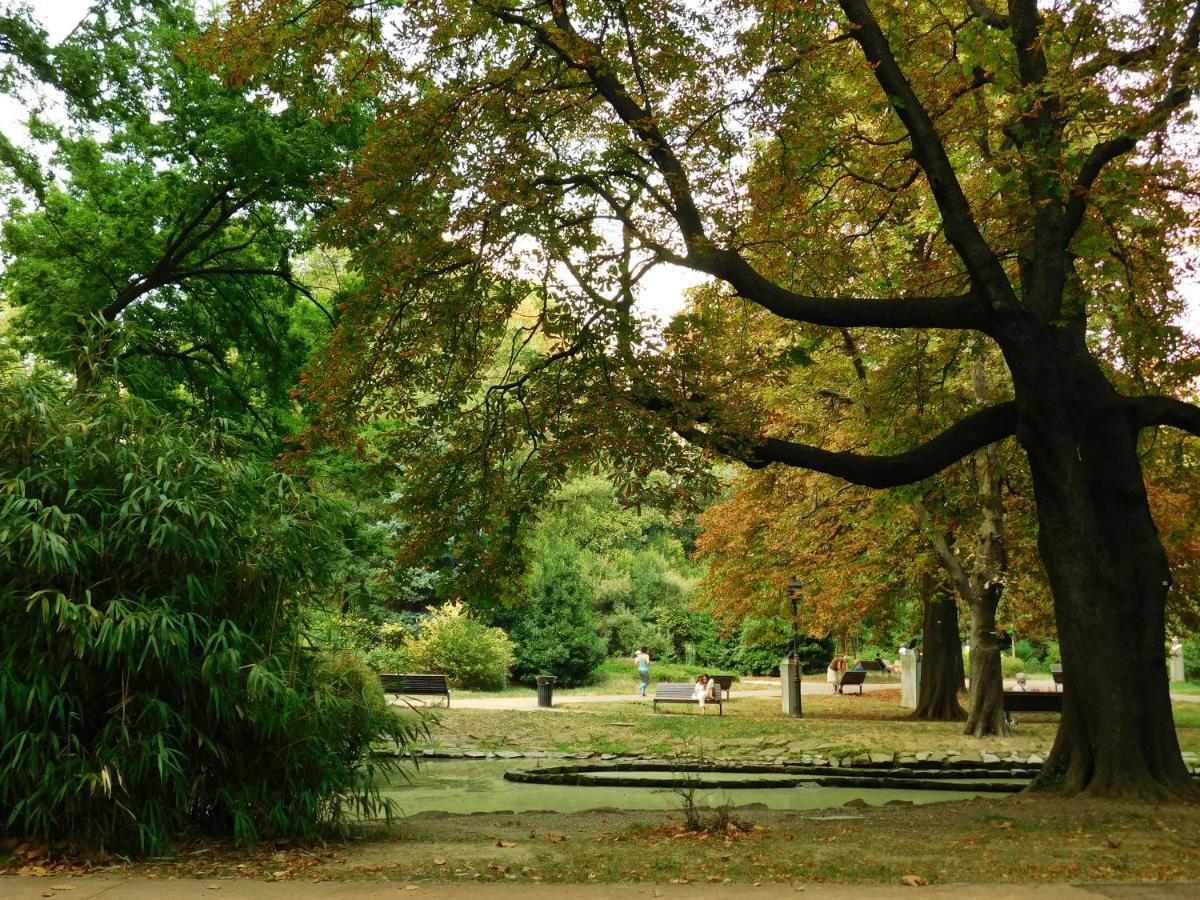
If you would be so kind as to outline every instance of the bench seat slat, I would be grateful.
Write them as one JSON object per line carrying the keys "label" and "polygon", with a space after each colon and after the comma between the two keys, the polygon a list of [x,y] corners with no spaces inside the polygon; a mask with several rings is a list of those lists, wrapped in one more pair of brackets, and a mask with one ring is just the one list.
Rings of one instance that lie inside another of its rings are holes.
{"label": "bench seat slat", "polygon": [[[679,683],[661,682],[656,685],[652,704],[655,708],[658,703],[691,703],[699,705],[699,701],[694,695],[694,685],[689,683]],[[705,702],[717,705],[719,710],[719,714],[723,716],[723,705],[719,693],[715,698]]]}
{"label": "bench seat slat", "polygon": [[418,674],[385,673],[378,675],[384,693],[405,696],[445,696],[448,707],[450,703],[450,691],[447,678],[444,674]]}

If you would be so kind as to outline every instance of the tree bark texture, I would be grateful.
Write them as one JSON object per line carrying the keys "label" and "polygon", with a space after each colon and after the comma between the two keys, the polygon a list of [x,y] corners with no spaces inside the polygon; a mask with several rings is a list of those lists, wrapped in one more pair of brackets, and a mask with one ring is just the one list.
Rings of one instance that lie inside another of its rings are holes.
{"label": "tree bark texture", "polygon": [[913,719],[944,721],[963,721],[968,715],[958,701],[958,694],[963,682],[963,666],[960,644],[956,601],[954,595],[940,580],[927,575],[925,581],[924,624],[923,635],[921,681],[917,708],[912,715]]}
{"label": "tree bark texture", "polygon": [[970,681],[970,708],[963,734],[981,737],[992,735],[1007,736],[1010,732],[1003,708],[1003,688],[1001,654],[995,631],[997,596],[995,602],[988,591],[972,600],[970,611],[970,650],[969,659]]}
{"label": "tree bark texture", "polygon": [[1150,512],[1137,451],[1138,422],[1128,403],[1114,390],[1087,351],[1082,326],[1030,328],[1024,339],[1004,347],[1015,383],[1021,425],[1018,435],[1030,461],[1039,517],[1039,548],[1052,586],[1064,671],[1064,709],[1060,729],[1038,786],[1060,788],[1063,792],[1157,801],[1183,798],[1200,800],[1200,793],[1183,763],[1172,716],[1165,659],[1165,602],[1171,579],[1166,557]]}

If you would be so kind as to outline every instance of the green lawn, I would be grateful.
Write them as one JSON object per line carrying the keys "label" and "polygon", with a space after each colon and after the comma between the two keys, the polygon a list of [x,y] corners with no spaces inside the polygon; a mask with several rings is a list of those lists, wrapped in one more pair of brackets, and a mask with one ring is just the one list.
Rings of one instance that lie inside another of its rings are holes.
{"label": "green lawn", "polygon": [[[654,712],[649,700],[571,704],[569,694],[556,702],[554,710],[478,710],[454,708],[439,711],[427,748],[542,750],[568,752],[641,753],[659,755],[698,751],[721,756],[772,756],[803,752],[829,753],[874,750],[883,752],[956,751],[963,753],[1049,752],[1058,724],[1057,714],[1021,714],[1010,737],[978,739],[962,735],[960,723],[913,721],[899,705],[898,689],[862,695],[818,695],[804,698],[805,717],[797,720],[783,714],[778,698],[738,697],[727,703],[722,717],[712,709],[703,717],[692,706],[669,706]],[[1200,753],[1200,704],[1174,703],[1175,717],[1182,750]]]}
{"label": "green lawn", "polygon": [[[586,685],[568,688],[555,687],[555,696],[569,696],[573,694],[627,694],[632,697],[638,690],[638,674],[632,659],[613,658],[603,662],[597,669],[591,682]],[[706,666],[655,662],[651,669],[651,689],[654,683],[692,681],[701,674],[730,674],[729,670]],[[484,698],[532,694],[537,688],[531,679],[528,683],[512,684],[499,691],[480,691],[454,690],[455,696]],[[779,674],[757,676],[734,673],[739,679],[735,684],[738,690],[752,690],[759,686],[749,682],[777,679]],[[898,683],[898,677],[872,672],[869,676],[872,682]],[[824,672],[804,676],[805,682],[824,682]]]}

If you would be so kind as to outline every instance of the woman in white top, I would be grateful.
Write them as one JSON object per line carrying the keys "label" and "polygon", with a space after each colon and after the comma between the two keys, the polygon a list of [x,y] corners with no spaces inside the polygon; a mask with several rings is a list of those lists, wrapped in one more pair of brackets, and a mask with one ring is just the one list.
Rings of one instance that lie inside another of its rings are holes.
{"label": "woman in white top", "polygon": [[697,680],[694,687],[693,694],[698,703],[702,715],[705,712],[707,700],[713,699],[713,689],[715,682],[711,681],[707,674],[702,674]]}

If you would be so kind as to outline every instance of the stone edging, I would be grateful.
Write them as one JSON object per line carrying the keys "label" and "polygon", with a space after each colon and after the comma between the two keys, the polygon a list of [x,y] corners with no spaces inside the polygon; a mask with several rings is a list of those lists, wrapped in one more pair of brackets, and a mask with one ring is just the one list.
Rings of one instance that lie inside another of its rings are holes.
{"label": "stone edging", "polygon": [[[985,750],[965,753],[953,750],[896,753],[870,752],[838,755],[804,754],[789,756],[752,755],[739,757],[703,756],[704,763],[714,765],[789,765],[831,769],[853,767],[887,767],[892,766],[923,769],[960,768],[987,768],[1006,769],[1016,766],[1040,767],[1044,762],[1044,755],[1037,753],[1025,754],[1014,752],[1002,755]],[[521,750],[485,750],[466,748],[426,748],[412,752],[417,759],[514,760],[518,759],[585,760],[661,763],[695,762],[697,758],[692,756],[670,757],[630,753],[565,752],[536,749]],[[1184,753],[1183,758],[1193,775],[1200,776],[1200,754]],[[377,756],[409,755],[403,751],[377,749],[373,753]]]}

